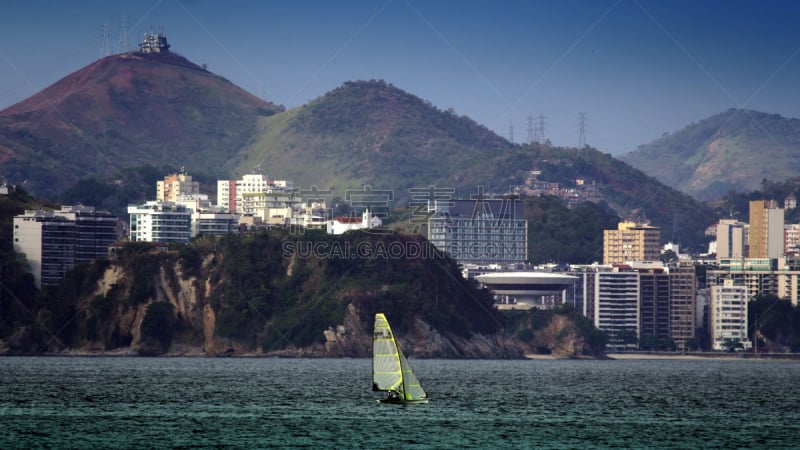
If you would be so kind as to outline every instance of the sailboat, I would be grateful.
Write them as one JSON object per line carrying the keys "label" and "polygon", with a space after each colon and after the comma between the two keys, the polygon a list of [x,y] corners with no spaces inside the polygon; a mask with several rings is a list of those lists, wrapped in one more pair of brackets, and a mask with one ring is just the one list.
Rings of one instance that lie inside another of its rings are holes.
{"label": "sailboat", "polygon": [[401,404],[416,403],[428,403],[428,397],[399,346],[390,327],[388,321],[383,313],[377,313],[375,316],[373,342],[373,391],[387,391],[387,397],[378,401],[385,403],[397,403]]}

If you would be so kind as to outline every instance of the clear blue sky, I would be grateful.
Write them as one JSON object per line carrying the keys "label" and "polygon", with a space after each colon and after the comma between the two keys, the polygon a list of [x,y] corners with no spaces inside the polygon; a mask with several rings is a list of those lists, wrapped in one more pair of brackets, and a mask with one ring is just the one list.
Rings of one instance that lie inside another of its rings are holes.
{"label": "clear blue sky", "polygon": [[127,16],[128,48],[134,48],[144,31],[165,30],[173,50],[257,95],[288,107],[299,106],[351,80],[382,79],[443,109],[452,108],[508,138],[512,122],[515,143],[528,140],[528,116],[545,115],[546,135],[556,145],[576,146],[578,142],[579,112],[586,112],[586,142],[602,151],[617,155],[728,108],[741,107],[800,118],[800,1],[678,0],[572,0],[480,1],[463,0],[289,1],[144,0],[132,1],[3,1],[0,22],[0,109],[6,108],[102,56],[104,22],[111,27],[110,44],[119,52],[121,19]]}

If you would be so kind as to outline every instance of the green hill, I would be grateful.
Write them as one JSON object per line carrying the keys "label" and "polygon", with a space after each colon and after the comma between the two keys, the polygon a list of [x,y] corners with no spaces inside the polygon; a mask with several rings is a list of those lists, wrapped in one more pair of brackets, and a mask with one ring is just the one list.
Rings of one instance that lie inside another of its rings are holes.
{"label": "green hill", "polygon": [[480,190],[502,194],[523,183],[530,170],[540,170],[542,179],[570,185],[578,176],[596,182],[604,209],[624,218],[633,215],[644,216],[663,230],[663,237],[691,248],[702,247],[702,230],[716,219],[712,211],[617,160],[593,149],[556,148],[546,144],[514,145],[468,118],[439,108],[382,80],[348,82],[304,106],[286,111],[261,100],[175,54],[145,55],[135,53],[106,57],[66,77],[35,96],[0,112],[0,174],[13,183],[21,184],[38,197],[61,199],[65,203],[84,203],[123,213],[126,202],[143,201],[142,193],[153,192],[153,167],[186,167],[189,173],[202,175],[203,191],[213,195],[215,178],[238,177],[260,165],[271,177],[290,179],[300,189],[315,187],[345,200],[349,189],[373,188],[390,191],[395,206],[407,206],[411,189],[434,187],[452,191],[455,197],[466,198]]}
{"label": "green hill", "polygon": [[346,189],[360,189],[365,185],[393,190],[395,198],[408,198],[408,188],[435,185],[464,190],[489,180],[467,177],[462,173],[512,147],[510,143],[468,118],[440,110],[429,103],[383,81],[350,82],[305,105],[263,120],[261,131],[251,144],[242,149],[227,167],[234,173],[245,173],[258,165],[267,169],[270,175],[294,180],[296,186],[330,189],[343,194]]}
{"label": "green hill", "polygon": [[729,191],[746,192],[758,189],[763,180],[780,181],[795,176],[800,168],[800,119],[789,119],[778,115],[738,109],[732,109],[688,126],[680,131],[667,135],[628,154],[623,155],[621,159],[665,184],[703,200],[718,199]]}

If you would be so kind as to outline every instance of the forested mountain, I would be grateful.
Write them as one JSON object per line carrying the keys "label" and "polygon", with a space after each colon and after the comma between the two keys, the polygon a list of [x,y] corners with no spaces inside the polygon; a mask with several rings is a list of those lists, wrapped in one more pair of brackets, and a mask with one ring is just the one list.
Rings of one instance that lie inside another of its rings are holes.
{"label": "forested mountain", "polygon": [[800,168],[800,119],[786,118],[779,115],[740,109],[732,109],[690,125],[679,131],[667,135],[628,154],[622,156],[622,160],[669,186],[687,193],[701,200],[719,199],[730,190],[738,192],[749,192],[759,188],[763,180],[778,182],[796,176]]}
{"label": "forested mountain", "polygon": [[214,195],[216,178],[236,178],[258,167],[272,178],[292,180],[299,190],[314,188],[345,200],[350,189],[382,189],[393,206],[407,207],[413,188],[440,188],[461,199],[480,191],[502,193],[523,183],[531,170],[540,170],[542,179],[572,185],[578,177],[596,183],[603,209],[624,218],[634,215],[661,227],[665,238],[695,249],[703,246],[702,230],[716,219],[711,210],[608,155],[589,148],[579,150],[542,144],[514,145],[469,118],[439,108],[382,80],[348,82],[307,104],[287,111],[250,95],[234,85],[175,54],[149,54],[131,53],[104,58],[66,77],[32,97],[0,112],[0,176],[39,196],[123,211],[125,203],[153,198],[153,170],[184,167],[203,181],[202,191]]}

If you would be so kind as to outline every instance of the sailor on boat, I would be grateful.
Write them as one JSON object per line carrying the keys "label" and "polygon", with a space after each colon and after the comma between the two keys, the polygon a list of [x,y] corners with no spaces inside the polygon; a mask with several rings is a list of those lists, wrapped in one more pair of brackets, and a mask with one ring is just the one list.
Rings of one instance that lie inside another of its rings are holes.
{"label": "sailor on boat", "polygon": [[392,401],[396,401],[400,400],[400,398],[399,393],[393,390],[389,390],[387,393],[387,400]]}

